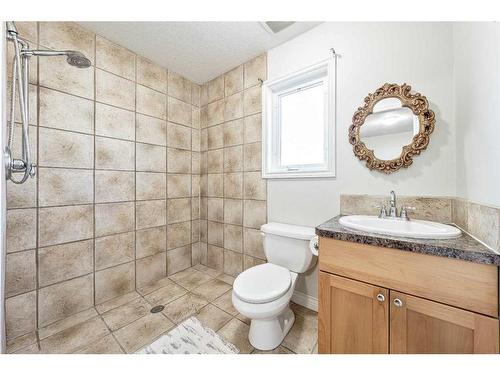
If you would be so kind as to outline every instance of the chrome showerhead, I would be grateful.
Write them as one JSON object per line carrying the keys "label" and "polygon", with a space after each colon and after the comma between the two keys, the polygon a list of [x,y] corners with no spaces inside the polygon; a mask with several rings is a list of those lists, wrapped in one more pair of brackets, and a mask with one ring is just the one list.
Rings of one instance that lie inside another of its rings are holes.
{"label": "chrome showerhead", "polygon": [[67,53],[67,63],[71,65],[80,68],[87,68],[91,66],[91,61],[87,58],[81,53],[77,51],[66,51]]}

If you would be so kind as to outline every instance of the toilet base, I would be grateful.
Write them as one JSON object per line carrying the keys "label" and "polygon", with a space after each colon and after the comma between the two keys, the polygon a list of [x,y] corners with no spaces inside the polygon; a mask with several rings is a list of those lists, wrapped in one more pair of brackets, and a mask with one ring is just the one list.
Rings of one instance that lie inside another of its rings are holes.
{"label": "toilet base", "polygon": [[272,350],[279,346],[293,325],[295,320],[295,315],[288,305],[282,314],[270,319],[252,319],[251,322],[249,334],[249,341],[254,348],[261,350]]}

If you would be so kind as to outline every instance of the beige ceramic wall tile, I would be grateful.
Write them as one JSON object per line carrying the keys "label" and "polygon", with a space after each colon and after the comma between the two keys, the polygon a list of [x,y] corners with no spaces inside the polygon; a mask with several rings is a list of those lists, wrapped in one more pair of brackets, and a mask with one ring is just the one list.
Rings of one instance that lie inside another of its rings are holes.
{"label": "beige ceramic wall tile", "polygon": [[187,245],[191,244],[191,221],[184,222],[171,224],[167,225],[167,249],[170,250],[181,247]]}
{"label": "beige ceramic wall tile", "polygon": [[239,145],[243,144],[244,138],[244,119],[238,119],[233,121],[227,122],[224,125],[223,129],[224,133],[223,137],[224,143],[224,147]]}
{"label": "beige ceramic wall tile", "polygon": [[261,259],[256,258],[251,256],[244,255],[243,260],[243,269],[245,270],[249,268],[254,267],[258,265],[266,263],[266,261]]}
{"label": "beige ceramic wall tile", "polygon": [[234,276],[236,276],[243,271],[243,257],[241,253],[237,253],[229,250],[224,250],[224,273]]}
{"label": "beige ceramic wall tile", "polygon": [[224,120],[227,121],[234,120],[243,117],[243,93],[240,92],[225,98],[225,107]]}
{"label": "beige ceramic wall tile", "polygon": [[224,76],[220,76],[208,82],[208,93],[207,97],[208,99],[208,103],[210,103],[223,98],[224,96]]}
{"label": "beige ceramic wall tile", "polygon": [[208,209],[207,216],[208,220],[220,222],[223,222],[223,214],[224,200],[221,198],[208,198],[207,201],[207,211]]}
{"label": "beige ceramic wall tile", "polygon": [[262,179],[261,172],[244,172],[244,199],[266,200],[266,180]]}
{"label": "beige ceramic wall tile", "polygon": [[243,228],[240,226],[225,224],[224,227],[224,248],[240,253],[243,252]]}
{"label": "beige ceramic wall tile", "polygon": [[37,180],[33,178],[34,179],[28,179],[25,183],[21,185],[12,183],[11,181],[7,181],[7,209],[22,208],[31,208],[36,206],[37,192],[36,190]]}
{"label": "beige ceramic wall tile", "polygon": [[191,105],[175,98],[169,97],[168,100],[168,120],[173,122],[187,126],[192,126],[192,110]]}
{"label": "beige ceramic wall tile", "polygon": [[97,170],[95,173],[95,203],[102,203],[128,201],[134,200],[135,192],[135,172],[107,171],[103,171]]}
{"label": "beige ceramic wall tile", "polygon": [[128,232],[134,230],[134,202],[128,202],[126,203],[115,203],[99,204],[95,205],[95,236],[104,236],[117,233]]}
{"label": "beige ceramic wall tile", "polygon": [[39,208],[39,215],[38,224],[39,230],[39,246],[45,246],[74,241],[91,238],[93,235],[93,209],[92,205],[83,205],[79,206],[70,206],[46,208]]}
{"label": "beige ceramic wall tile", "polygon": [[223,187],[223,175],[221,174],[208,174],[208,189],[207,196],[214,197],[222,197],[224,196]]}
{"label": "beige ceramic wall tile", "polygon": [[118,76],[96,68],[96,101],[111,105],[125,109],[131,110],[135,110],[135,86],[134,82]]}
{"label": "beige ceramic wall tile", "polygon": [[266,259],[263,247],[263,241],[262,236],[260,230],[248,228],[244,228],[243,232],[244,238],[244,253],[253,257],[256,257],[264,260]]}
{"label": "beige ceramic wall tile", "polygon": [[243,96],[243,112],[245,116],[251,115],[257,113],[261,111],[261,86],[256,86],[245,90]]}
{"label": "beige ceramic wall tile", "polygon": [[167,89],[167,70],[152,62],[140,56],[137,56],[137,81],[138,83],[152,88],[161,92],[166,93]]}
{"label": "beige ceramic wall tile", "polygon": [[207,242],[212,245],[220,247],[223,247],[223,235],[224,225],[221,223],[216,222],[208,221],[208,240]]}
{"label": "beige ceramic wall tile", "polygon": [[167,275],[171,275],[188,268],[191,267],[191,249],[190,245],[187,245],[167,251]]}
{"label": "beige ceramic wall tile", "polygon": [[237,67],[224,74],[225,90],[225,95],[226,97],[231,95],[242,90],[243,88],[243,64]]}
{"label": "beige ceramic wall tile", "polygon": [[45,127],[56,128],[93,134],[94,128],[94,105],[93,101],[41,87],[39,93],[39,125]]}
{"label": "beige ceramic wall tile", "polygon": [[191,151],[169,148],[167,152],[167,156],[168,172],[171,173],[191,173]]}
{"label": "beige ceramic wall tile", "polygon": [[90,135],[80,134],[65,131],[43,128],[39,128],[39,162],[40,166],[57,167],[93,168],[94,164],[94,137]]}
{"label": "beige ceramic wall tile", "polygon": [[96,169],[130,170],[134,170],[135,166],[135,146],[133,142],[101,137],[95,137],[95,144],[96,150],[95,163]]}
{"label": "beige ceramic wall tile", "polygon": [[39,340],[42,340],[48,337],[64,331],[72,327],[88,320],[92,318],[97,317],[98,313],[93,307],[72,315],[66,318],[60,320],[56,322],[45,327],[40,328],[38,331]]}
{"label": "beige ceramic wall tile", "polygon": [[241,199],[243,196],[243,173],[225,173],[224,176],[224,197],[236,199]]}
{"label": "beige ceramic wall tile", "polygon": [[191,103],[191,82],[183,77],[169,70],[168,75],[168,94],[171,96],[181,100],[187,103]]}
{"label": "beige ceramic wall tile", "polygon": [[166,178],[164,173],[140,172],[136,172],[136,200],[166,199]]}
{"label": "beige ceramic wall tile", "polygon": [[19,35],[28,40],[29,41],[37,43],[38,41],[38,22],[28,21],[16,21],[15,24],[18,30]]}
{"label": "beige ceramic wall tile", "polygon": [[265,81],[267,77],[267,63],[266,54],[262,54],[244,64],[244,85],[245,89],[259,84],[260,89],[260,83],[259,79]]}
{"label": "beige ceramic wall tile", "polygon": [[244,142],[247,143],[259,142],[262,141],[262,119],[261,114],[256,114],[244,118]]}
{"label": "beige ceramic wall tile", "polygon": [[151,256],[139,259],[136,262],[136,271],[137,287],[143,286],[149,284],[150,284],[163,278],[166,276],[166,252],[162,252]]}
{"label": "beige ceramic wall tile", "polygon": [[[37,86],[30,84],[29,87],[29,108],[36,108],[37,106],[38,97]],[[38,121],[38,111],[30,111],[28,121],[29,125],[37,125]],[[7,100],[8,100],[7,104],[9,111],[9,117],[10,115],[10,106],[12,98],[11,97],[12,90],[11,83],[7,83]],[[14,120],[17,123],[22,123],[21,113],[20,110],[20,105],[16,104],[16,108]],[[16,95],[16,103],[20,103],[19,102],[19,94],[17,90]]]}
{"label": "beige ceramic wall tile", "polygon": [[166,146],[167,142],[167,122],[153,117],[137,114],[136,119],[136,138],[137,142],[141,142],[159,145]]}
{"label": "beige ceramic wall tile", "polygon": [[154,200],[150,201],[146,201],[136,202],[136,229],[142,229],[159,226],[162,226],[166,224],[166,205],[165,200]]}
{"label": "beige ceramic wall tile", "polygon": [[150,228],[148,229],[136,231],[136,257],[141,258],[155,254],[166,250],[166,226]]}
{"label": "beige ceramic wall tile", "polygon": [[167,110],[166,95],[157,91],[151,89],[145,86],[137,85],[136,112],[147,115],[166,120],[167,116]]}
{"label": "beige ceramic wall tile", "polygon": [[94,67],[92,67],[81,69],[71,66],[67,63],[65,58],[41,58],[39,61],[39,82],[41,86],[58,90],[66,93],[75,95],[89,99],[94,99]]}
{"label": "beige ceramic wall tile", "polygon": [[224,148],[224,172],[236,172],[243,171],[243,146],[236,146]]}
{"label": "beige ceramic wall tile", "polygon": [[120,264],[130,262],[135,260],[135,233],[133,232],[126,233],[108,236],[106,237],[96,238],[95,243],[95,266],[96,270],[99,270]]}
{"label": "beige ceramic wall tile", "polygon": [[258,229],[264,224],[266,223],[266,201],[244,200],[244,226],[247,227]]}
{"label": "beige ceramic wall tile", "polygon": [[95,277],[95,302],[100,303],[135,290],[135,267],[134,262],[130,262],[124,264],[96,272]]}
{"label": "beige ceramic wall tile", "polygon": [[136,171],[155,172],[166,172],[167,163],[166,148],[162,146],[149,145],[149,144],[136,143]]}
{"label": "beige ceramic wall tile", "polygon": [[5,315],[6,333],[7,339],[12,339],[36,330],[36,291],[31,292],[5,299]]}
{"label": "beige ceramic wall tile", "polygon": [[198,107],[202,106],[201,105],[201,86],[197,84],[193,83],[191,83],[192,91],[191,90],[192,96],[192,104]]}
{"label": "beige ceramic wall tile", "polygon": [[39,168],[38,172],[39,188],[38,186],[39,202],[39,206],[50,206],[93,203],[93,170],[81,170],[53,168]]}
{"label": "beige ceramic wall tile", "polygon": [[224,153],[222,149],[217,149],[219,150],[213,150],[209,151],[206,153],[206,157],[207,163],[206,172],[211,173],[222,173],[223,171],[223,159]]}
{"label": "beige ceramic wall tile", "polygon": [[191,175],[187,174],[168,174],[167,178],[168,186],[167,184],[168,196],[170,198],[176,198],[191,197]]}
{"label": "beige ceramic wall tile", "polygon": [[230,224],[242,225],[243,221],[243,201],[239,199],[224,199],[224,222]]}
{"label": "beige ceramic wall tile", "polygon": [[97,67],[108,71],[130,80],[135,80],[135,54],[128,50],[98,35],[96,37],[96,65]]}
{"label": "beige ceramic wall tile", "polygon": [[135,116],[134,112],[111,106],[100,103],[96,103],[95,122],[96,135],[100,135],[127,140],[135,140]]}
{"label": "beige ceramic wall tile", "polygon": [[466,200],[459,198],[455,198],[452,202],[452,222],[457,225],[461,228],[467,230],[468,228],[468,203]]}
{"label": "beige ceramic wall tile", "polygon": [[200,129],[200,110],[198,107],[194,106],[192,106],[192,116],[191,114],[192,119],[191,126],[195,129]]}
{"label": "beige ceramic wall tile", "polygon": [[169,122],[167,130],[167,146],[170,147],[188,150],[191,150],[191,129],[185,126],[179,125]]}
{"label": "beige ceramic wall tile", "polygon": [[85,29],[73,22],[39,22],[39,44],[45,47],[56,50],[75,50],[84,54],[93,64],[94,60],[94,52],[95,44],[94,42],[95,34]]}
{"label": "beige ceramic wall tile", "polygon": [[82,241],[42,248],[38,249],[38,268],[39,286],[41,287],[88,274],[93,272],[93,240]]}
{"label": "beige ceramic wall tile", "polygon": [[177,199],[167,199],[167,216],[169,224],[180,222],[189,221],[190,219],[191,209],[190,205],[191,203],[191,199],[185,198],[181,198]]}
{"label": "beige ceramic wall tile", "polygon": [[65,318],[73,314],[92,307],[94,303],[93,275],[91,274],[39,289],[39,297],[38,318],[39,326],[43,327],[58,320]]}
{"label": "beige ceramic wall tile", "polygon": [[36,247],[36,231],[26,231],[25,228],[36,228],[36,209],[16,209],[14,210],[8,210],[6,217],[6,245],[7,253],[27,249],[32,249]]}
{"label": "beige ceramic wall tile", "polygon": [[34,250],[30,250],[16,253],[7,254],[6,257],[5,269],[6,273],[5,284],[5,296],[8,297],[19,294],[28,292],[36,288],[36,258]]}
{"label": "beige ceramic wall tile", "polygon": [[244,147],[244,171],[260,171],[262,166],[261,151],[262,146],[260,141],[256,143],[246,144]]}
{"label": "beige ceramic wall tile", "polygon": [[208,104],[207,109],[207,124],[208,126],[212,126],[220,124],[224,122],[225,101],[223,100],[218,100],[218,101]]}

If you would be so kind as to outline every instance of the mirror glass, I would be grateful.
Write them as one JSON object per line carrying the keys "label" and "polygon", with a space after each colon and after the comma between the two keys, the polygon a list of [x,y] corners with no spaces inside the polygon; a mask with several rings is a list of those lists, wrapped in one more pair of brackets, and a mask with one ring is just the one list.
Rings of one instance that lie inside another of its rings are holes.
{"label": "mirror glass", "polygon": [[412,110],[407,107],[403,107],[401,101],[397,98],[384,98],[375,104],[373,108],[373,113],[369,114],[360,128],[360,138],[367,148],[373,150],[375,157],[384,160],[390,160],[400,157],[402,151],[402,147],[412,143],[413,136],[419,133],[419,120],[417,116],[413,114]]}

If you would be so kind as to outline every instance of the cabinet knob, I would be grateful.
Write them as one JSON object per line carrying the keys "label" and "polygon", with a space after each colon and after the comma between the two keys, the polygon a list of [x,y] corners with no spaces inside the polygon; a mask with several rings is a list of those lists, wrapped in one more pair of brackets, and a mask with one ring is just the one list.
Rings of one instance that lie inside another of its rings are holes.
{"label": "cabinet knob", "polygon": [[403,302],[400,299],[396,298],[395,300],[394,298],[394,302],[393,300],[395,306],[397,307],[401,307],[403,306]]}
{"label": "cabinet knob", "polygon": [[376,297],[379,302],[384,302],[385,300],[385,296],[383,294],[379,293]]}

